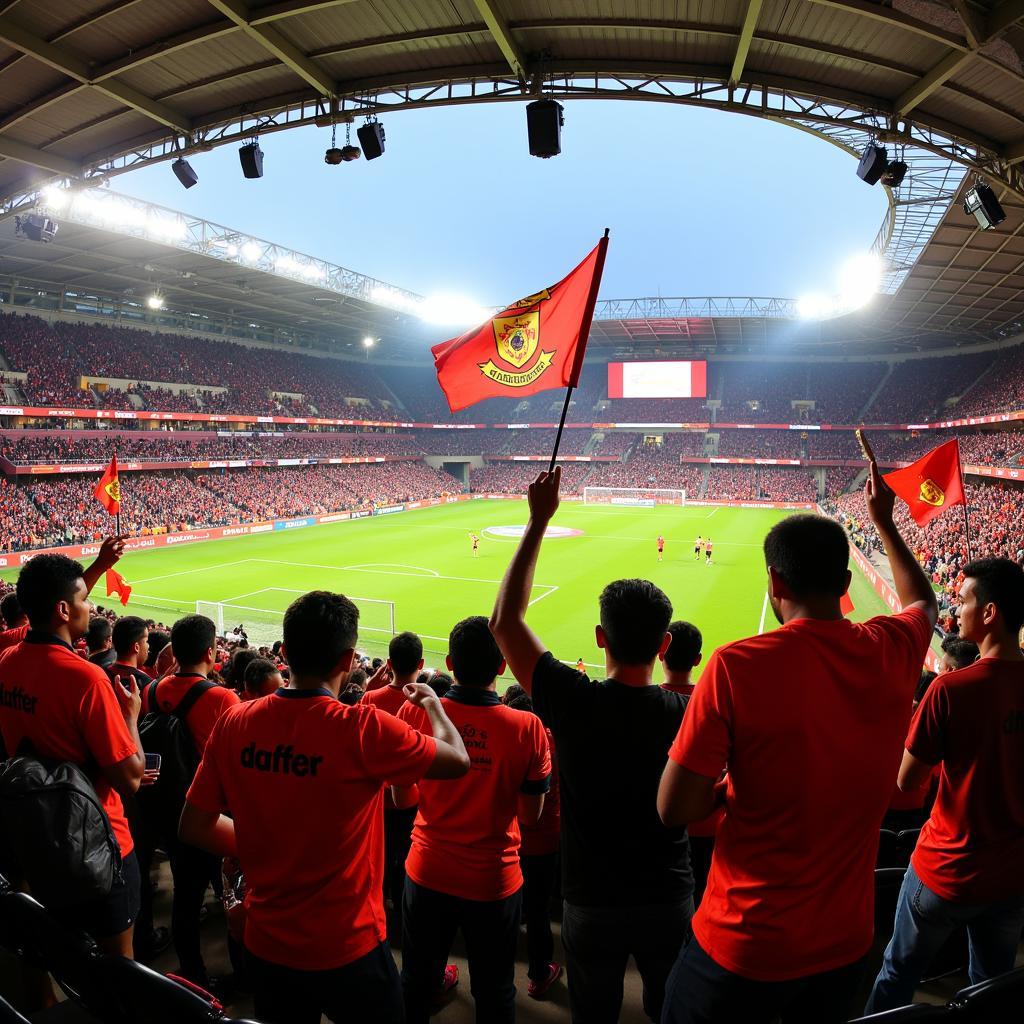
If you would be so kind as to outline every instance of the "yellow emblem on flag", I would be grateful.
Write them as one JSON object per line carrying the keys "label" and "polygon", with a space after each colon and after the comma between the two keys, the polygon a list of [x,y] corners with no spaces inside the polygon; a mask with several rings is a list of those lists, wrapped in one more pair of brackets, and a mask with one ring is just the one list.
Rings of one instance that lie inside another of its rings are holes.
{"label": "yellow emblem on flag", "polygon": [[551,297],[549,289],[544,289],[539,292],[520,299],[507,307],[508,311],[527,308],[538,304],[538,303]]}
{"label": "yellow emblem on flag", "polygon": [[529,313],[505,317],[494,317],[492,324],[498,355],[505,361],[518,369],[528,362],[538,347],[540,330],[540,315],[535,311]]}
{"label": "yellow emblem on flag", "polygon": [[920,484],[919,498],[922,502],[935,507],[939,507],[943,505],[945,501],[945,492],[932,480],[927,478]]}
{"label": "yellow emblem on flag", "polygon": [[119,479],[115,478],[104,487],[104,491],[113,502],[120,503],[121,501],[121,495]]}

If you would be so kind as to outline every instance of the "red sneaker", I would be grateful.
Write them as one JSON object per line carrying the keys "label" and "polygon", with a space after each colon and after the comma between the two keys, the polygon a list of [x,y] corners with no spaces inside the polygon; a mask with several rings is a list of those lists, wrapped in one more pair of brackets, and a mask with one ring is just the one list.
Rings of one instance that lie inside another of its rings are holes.
{"label": "red sneaker", "polygon": [[543,998],[550,988],[561,976],[563,972],[562,966],[558,962],[553,962],[548,965],[548,974],[546,978],[540,981],[530,980],[528,986],[528,997],[535,999],[539,999]]}
{"label": "red sneaker", "polygon": [[435,1008],[439,1008],[444,1005],[448,996],[457,985],[459,980],[459,969],[457,964],[447,964],[443,973],[441,984],[435,994],[433,1002]]}

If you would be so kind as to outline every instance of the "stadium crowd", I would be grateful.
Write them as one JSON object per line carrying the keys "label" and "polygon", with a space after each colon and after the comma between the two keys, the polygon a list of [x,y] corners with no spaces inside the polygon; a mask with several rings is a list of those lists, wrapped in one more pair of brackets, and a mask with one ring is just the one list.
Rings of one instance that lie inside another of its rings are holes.
{"label": "stadium crowd", "polygon": [[[627,959],[634,957],[642,980],[644,1017],[663,1024],[808,1020],[829,1024],[910,1004],[930,962],[958,926],[968,928],[972,984],[1011,972],[1023,925],[1024,755],[1016,722],[1023,671],[1024,575],[1010,537],[1016,507],[1003,487],[971,489],[972,517],[997,524],[973,563],[956,562],[957,640],[944,646],[943,673],[922,679],[922,667],[940,608],[928,573],[933,559],[958,560],[960,551],[911,551],[894,498],[873,466],[850,527],[884,552],[903,611],[858,625],[844,618],[839,604],[849,582],[847,533],[826,517],[800,514],[774,525],[764,540],[770,605],[782,628],[730,643],[713,652],[696,686],[690,675],[703,656],[700,626],[682,621],[661,589],[642,578],[610,581],[598,598],[604,680],[557,661],[544,643],[545,615],[529,606],[534,570],[565,481],[543,473],[529,488],[529,520],[490,610],[452,624],[444,673],[424,670],[423,642],[412,632],[392,637],[386,661],[359,656],[359,610],[345,596],[319,591],[300,596],[284,614],[281,641],[252,650],[242,623],[219,636],[211,619],[188,614],[167,628],[131,615],[94,614],[88,592],[123,554],[120,540],[106,539],[88,569],[58,554],[32,558],[0,600],[0,738],[4,748],[86,764],[117,844],[119,868],[89,900],[72,898],[51,883],[67,846],[38,846],[45,818],[33,817],[16,847],[0,835],[4,869],[41,900],[54,923],[85,928],[105,953],[148,960],[172,942],[182,977],[231,1003],[248,988],[264,1024],[316,1024],[321,1019],[426,1024],[460,980],[449,958],[455,933],[462,930],[478,1024],[511,1024],[516,1015],[514,972],[520,925],[525,922],[530,998],[545,999],[565,975],[571,1018],[581,1024],[619,1020]],[[897,800],[920,824],[893,916],[874,946],[872,909],[882,825]],[[158,851],[169,859],[172,894],[169,935],[153,918],[152,874]],[[233,990],[206,969],[211,926],[223,930],[235,974]],[[224,919],[199,926],[210,885],[223,898]],[[30,999],[40,1007],[53,1001],[46,976],[26,975]],[[560,892],[562,966],[556,958],[549,911]],[[772,491],[776,476],[800,471],[771,468],[758,485]],[[497,681],[506,670],[518,683],[499,697]],[[922,541],[956,546],[943,532]]]}

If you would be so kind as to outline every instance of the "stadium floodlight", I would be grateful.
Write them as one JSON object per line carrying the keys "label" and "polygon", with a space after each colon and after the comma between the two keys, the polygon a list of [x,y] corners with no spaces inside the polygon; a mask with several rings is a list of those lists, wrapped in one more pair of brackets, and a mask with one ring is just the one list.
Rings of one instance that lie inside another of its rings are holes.
{"label": "stadium floodlight", "polygon": [[362,342],[363,346],[368,349],[374,346],[376,339],[373,337],[368,335],[363,337]]}
{"label": "stadium floodlight", "polygon": [[979,179],[972,188],[965,193],[964,202],[964,209],[965,213],[974,217],[981,230],[990,230],[1005,220],[1005,213],[994,192],[987,182]]}
{"label": "stadium floodlight", "polygon": [[55,220],[40,214],[30,214],[23,217],[15,216],[15,231],[16,235],[38,242],[49,243],[59,230],[59,226]]}
{"label": "stadium floodlight", "polygon": [[804,295],[796,300],[796,309],[799,317],[806,320],[825,319],[833,315],[835,306],[833,300],[826,296],[818,293]]}
{"label": "stadium floodlight", "polygon": [[240,250],[242,258],[249,262],[256,262],[260,257],[262,253],[261,247],[254,242],[250,241],[245,243]]}
{"label": "stadium floodlight", "polygon": [[416,312],[419,317],[429,323],[441,326],[461,326],[468,327],[485,321],[490,314],[488,310],[471,300],[459,296],[438,295],[425,298]]}
{"label": "stadium floodlight", "polygon": [[840,306],[843,312],[851,311],[863,307],[876,295],[880,288],[884,266],[882,260],[874,253],[863,253],[850,258],[840,271]]}
{"label": "stadium floodlight", "polygon": [[146,298],[146,304],[149,309],[154,311],[158,311],[163,309],[165,305],[165,299],[158,293],[154,292]]}
{"label": "stadium floodlight", "polygon": [[42,198],[45,205],[54,210],[62,210],[66,208],[72,197],[68,191],[56,185],[48,185],[42,191]]}
{"label": "stadium floodlight", "polygon": [[189,189],[199,182],[198,176],[187,160],[181,156],[172,163],[172,170],[177,179],[185,189]]}

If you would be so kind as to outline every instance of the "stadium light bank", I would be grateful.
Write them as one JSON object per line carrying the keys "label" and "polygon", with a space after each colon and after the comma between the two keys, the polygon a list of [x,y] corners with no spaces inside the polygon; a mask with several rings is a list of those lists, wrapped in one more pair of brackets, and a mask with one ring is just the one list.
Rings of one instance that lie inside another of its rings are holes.
{"label": "stadium light bank", "polygon": [[866,306],[880,292],[886,267],[884,261],[874,253],[861,253],[848,260],[841,268],[837,277],[837,289],[831,293],[809,293],[796,300],[796,312],[801,319],[822,320],[836,318],[856,311]]}

